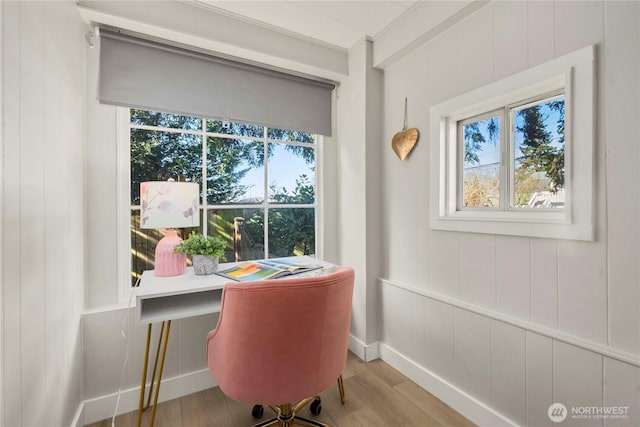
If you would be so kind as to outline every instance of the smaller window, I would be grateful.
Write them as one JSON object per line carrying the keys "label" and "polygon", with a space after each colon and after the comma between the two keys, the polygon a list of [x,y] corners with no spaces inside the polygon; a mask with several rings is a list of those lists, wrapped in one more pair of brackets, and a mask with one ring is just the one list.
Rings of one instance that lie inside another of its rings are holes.
{"label": "smaller window", "polygon": [[[564,175],[564,95],[540,97],[543,99],[516,103],[488,113],[458,121],[457,126],[458,147],[461,154],[458,163],[459,173],[458,210],[477,209],[485,210],[532,209],[563,209],[565,202]],[[502,123],[508,123],[507,131],[501,133]]]}
{"label": "smaller window", "polygon": [[514,235],[589,240],[594,239],[593,212],[593,159],[594,47],[591,46],[506,78],[453,99],[431,107],[431,211],[430,224],[433,229]]}

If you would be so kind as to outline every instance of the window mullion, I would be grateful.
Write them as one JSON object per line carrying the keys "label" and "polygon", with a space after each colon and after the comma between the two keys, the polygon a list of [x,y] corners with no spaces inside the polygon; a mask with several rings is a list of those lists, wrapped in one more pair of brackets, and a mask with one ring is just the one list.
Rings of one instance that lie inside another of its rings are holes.
{"label": "window mullion", "polygon": [[513,196],[512,187],[512,166],[511,162],[512,156],[512,124],[509,109],[506,107],[501,110],[501,120],[503,124],[500,130],[501,156],[500,175],[500,206],[501,210],[506,211],[508,210]]}
{"label": "window mullion", "polygon": [[264,180],[263,178],[263,222],[264,226],[263,228],[264,254],[265,258],[269,259],[269,241],[268,237],[269,223],[269,205],[268,182],[268,158],[269,149],[268,134],[268,129],[265,125],[263,129],[263,167]]}
{"label": "window mullion", "polygon": [[202,197],[201,201],[202,213],[202,231],[203,235],[208,235],[208,212],[207,210],[208,206],[207,194],[207,142],[206,123],[206,119],[202,118],[201,132],[202,144]]}

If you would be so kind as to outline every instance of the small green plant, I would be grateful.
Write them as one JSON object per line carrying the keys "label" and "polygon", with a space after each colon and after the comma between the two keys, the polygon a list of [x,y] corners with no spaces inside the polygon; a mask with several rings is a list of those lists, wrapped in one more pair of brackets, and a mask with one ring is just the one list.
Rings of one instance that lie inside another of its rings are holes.
{"label": "small green plant", "polygon": [[226,243],[222,238],[215,236],[207,236],[193,232],[185,240],[174,248],[174,252],[196,255],[215,256],[219,257],[223,260],[225,260],[224,254],[226,247]]}

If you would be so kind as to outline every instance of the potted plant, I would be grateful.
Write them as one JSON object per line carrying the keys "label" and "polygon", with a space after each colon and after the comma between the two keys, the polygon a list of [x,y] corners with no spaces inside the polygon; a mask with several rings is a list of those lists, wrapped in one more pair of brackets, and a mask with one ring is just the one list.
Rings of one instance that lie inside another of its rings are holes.
{"label": "potted plant", "polygon": [[215,273],[220,259],[225,260],[224,254],[226,247],[226,243],[221,237],[204,235],[193,232],[185,240],[174,248],[174,252],[189,254],[192,256],[193,265],[195,274],[200,275],[206,275]]}

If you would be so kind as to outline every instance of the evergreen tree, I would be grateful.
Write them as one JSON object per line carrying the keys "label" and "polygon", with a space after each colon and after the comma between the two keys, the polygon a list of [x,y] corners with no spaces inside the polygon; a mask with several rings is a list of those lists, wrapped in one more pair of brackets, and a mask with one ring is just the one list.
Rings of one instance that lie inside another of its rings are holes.
{"label": "evergreen tree", "polygon": [[497,117],[493,117],[488,119],[470,123],[464,126],[464,160],[465,164],[478,164],[480,161],[478,152],[482,151],[482,144],[487,142],[480,126],[483,125],[485,128],[485,132],[488,136],[490,141],[495,144],[499,135],[499,126]]}
{"label": "evergreen tree", "polygon": [[521,172],[544,172],[551,182],[551,191],[555,193],[564,185],[564,143],[560,149],[553,146],[551,135],[545,128],[545,122],[547,118],[542,114],[540,105],[536,105],[519,111],[516,113],[522,120],[522,124],[516,127],[517,131],[522,133],[524,140],[519,148],[523,155],[518,159],[520,164],[518,168],[522,168]]}
{"label": "evergreen tree", "polygon": [[[248,138],[264,138],[264,126],[212,120],[204,120],[194,117],[131,109],[131,123],[142,128],[132,128],[130,137],[131,153],[131,204],[139,204],[139,183],[150,180],[185,179],[199,184],[203,189],[202,136],[179,131],[201,131],[203,124],[207,132],[236,137],[212,136],[206,138],[206,148],[207,204],[221,204],[239,202],[249,190],[242,182],[249,170],[265,166],[265,144]],[[313,253],[315,246],[315,208],[271,208],[269,214],[270,257]],[[232,229],[234,216],[244,216],[247,230],[257,243],[264,243],[264,209],[245,209],[244,211],[232,210],[222,210],[215,213],[215,219],[209,224],[224,227],[217,233],[227,233]],[[294,190],[272,187],[269,197],[278,204],[313,204],[315,200],[315,185],[306,175],[297,178]],[[148,232],[143,236],[138,236],[139,225],[132,225],[132,245],[137,249],[134,257],[134,272],[150,268],[147,259],[152,259],[156,239],[155,232]],[[314,143],[313,134],[279,129],[268,129],[267,138],[285,142]],[[309,165],[315,164],[315,150],[310,147],[284,143],[284,149],[302,159]],[[267,143],[266,157],[270,158],[276,152],[274,143]],[[178,132],[154,130],[146,126],[171,129]]]}

